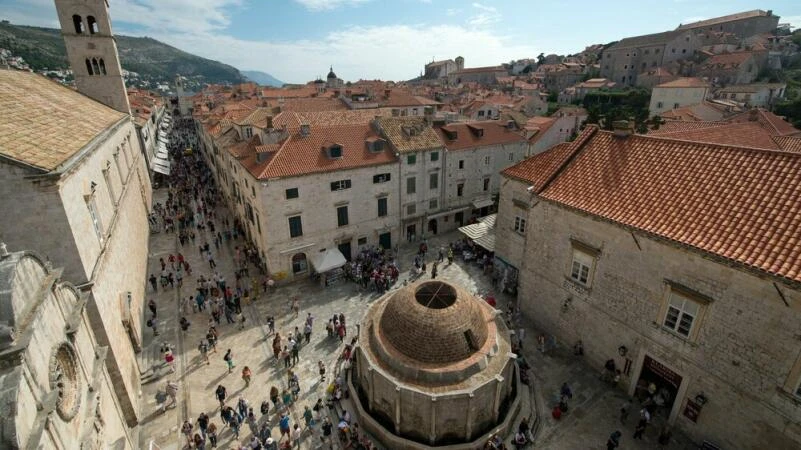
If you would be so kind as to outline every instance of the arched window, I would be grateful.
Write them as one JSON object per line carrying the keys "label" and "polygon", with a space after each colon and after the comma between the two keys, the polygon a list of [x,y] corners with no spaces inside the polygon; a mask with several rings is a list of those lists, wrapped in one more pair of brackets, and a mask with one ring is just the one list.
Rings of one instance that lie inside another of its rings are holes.
{"label": "arched window", "polygon": [[76,34],[82,34],[84,30],[82,19],[80,15],[73,15],[72,18]]}
{"label": "arched window", "polygon": [[98,24],[93,16],[87,16],[88,29],[90,33],[91,34],[95,34],[99,32]]}
{"label": "arched window", "polygon": [[292,256],[292,269],[294,274],[305,272],[307,269],[307,258],[305,253],[298,253]]}
{"label": "arched window", "polygon": [[92,63],[93,73],[96,74],[101,74],[98,61],[96,58],[92,58]]}
{"label": "arched window", "polygon": [[99,61],[99,63],[100,69],[102,74],[105,75],[107,74],[106,69],[104,62],[105,61],[101,58]]}
{"label": "arched window", "polygon": [[89,59],[87,57],[85,61],[88,75],[93,75],[93,71],[91,63]]}

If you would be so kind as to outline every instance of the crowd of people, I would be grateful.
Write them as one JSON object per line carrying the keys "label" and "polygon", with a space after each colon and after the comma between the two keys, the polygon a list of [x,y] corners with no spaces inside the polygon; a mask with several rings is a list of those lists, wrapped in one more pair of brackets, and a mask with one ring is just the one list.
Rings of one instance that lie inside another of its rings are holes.
{"label": "crowd of people", "polygon": [[[177,119],[170,148],[173,161],[165,204],[156,203],[149,218],[152,232],[174,233],[178,241],[177,251],[159,259],[159,272],[151,272],[148,279],[152,293],[192,286],[190,291],[180,290],[178,310],[180,333],[186,333],[194,326],[204,326],[205,334],[197,345],[198,355],[193,364],[211,365],[210,354],[217,354],[223,327],[244,329],[246,306],[259,298],[273,286],[255,246],[247,242],[242,223],[224,213],[222,196],[208,167],[197,152],[183,152],[197,143],[192,122]],[[274,363],[286,376],[285,381],[275,380],[265,392],[270,394],[253,406],[244,394],[232,399],[228,388],[221,381],[212,392],[219,404],[219,421],[203,411],[194,421],[186,419],[181,428],[188,448],[216,448],[223,433],[239,442],[244,425],[251,433],[241,443],[241,449],[275,450],[296,447],[306,434],[332,447],[334,438],[354,449],[373,449],[374,445],[339,403],[349,396],[343,375],[350,366],[352,347],[356,341],[355,336],[348,344],[344,342],[348,329],[345,314],[339,313],[318,324],[312,314],[307,313],[302,323],[285,333],[276,330],[274,315],[265,318],[269,334],[273,336]],[[321,392],[316,404],[300,407],[301,375],[296,369],[303,347],[309,344],[313,331],[326,327],[328,339],[338,340],[344,346],[336,367],[329,370],[321,359],[317,362]],[[246,390],[251,384],[254,370],[247,366],[238,369],[236,362],[238,348],[219,349],[227,372],[240,374]],[[372,272],[387,270],[391,263],[384,253],[364,252],[360,261]],[[165,398],[160,407],[162,413],[176,405],[179,388],[177,381],[169,380],[164,387]],[[147,303],[149,314],[147,323],[155,336],[160,335],[157,301],[151,297]],[[160,348],[166,367],[175,372],[175,358],[173,346],[165,341]],[[294,296],[288,300],[288,317],[300,320],[300,298]],[[233,273],[228,273],[216,264],[221,255],[232,258]],[[193,268],[186,255],[196,249],[203,264]]]}

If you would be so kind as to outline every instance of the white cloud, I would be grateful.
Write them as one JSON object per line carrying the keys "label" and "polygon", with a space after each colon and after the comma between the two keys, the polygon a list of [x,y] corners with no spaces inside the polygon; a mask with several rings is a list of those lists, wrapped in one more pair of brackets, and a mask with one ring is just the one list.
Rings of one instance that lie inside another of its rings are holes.
{"label": "white cloud", "polygon": [[[465,25],[418,24],[381,26],[348,26],[319,38],[288,41],[274,40],[243,40],[230,35],[227,29],[231,24],[231,15],[238,8],[246,7],[244,0],[110,0],[110,13],[114,21],[116,33],[135,36],[148,36],[193,54],[229,64],[240,69],[253,69],[267,72],[286,82],[303,82],[325,75],[330,64],[341,78],[351,80],[376,78],[402,80],[416,77],[432,56],[432,42],[436,44],[436,59],[465,57],[467,67],[490,65],[540,53],[531,42],[523,44],[488,28]],[[18,23],[57,26],[54,4],[25,10],[24,5],[31,0],[17,0],[20,7],[12,11],[27,12],[28,16],[11,16],[4,10],[4,17]],[[476,3],[472,8],[485,14],[500,14],[492,7]],[[306,2],[353,4],[354,0],[302,0]],[[42,18],[39,23],[32,20],[37,15]]]}
{"label": "white cloud", "polygon": [[[369,79],[377,78],[401,80],[416,77],[425,63],[431,59],[431,42],[437,42],[437,56],[445,58],[465,57],[467,66],[494,65],[527,55],[538,54],[533,47],[511,43],[509,39],[489,31],[456,26],[419,24],[411,26],[405,25],[365,27],[353,27],[329,34],[322,39],[285,42],[247,41],[220,34],[212,35],[199,34],[179,36],[169,33],[151,36],[187,51],[243,68],[265,71],[286,82],[305,82],[325,73],[332,64],[337,75],[346,80]],[[387,55],[392,55],[392,63],[387,65]]]}
{"label": "white cloud", "polygon": [[472,7],[478,10],[475,15],[471,16],[467,21],[468,25],[479,27],[496,23],[500,21],[502,17],[495,7],[489,6],[475,2],[472,3]]}
{"label": "white cloud", "polygon": [[454,16],[459,14],[463,11],[461,9],[455,8],[449,8],[447,9],[446,10],[446,15],[449,16]]}
{"label": "white cloud", "polygon": [[311,11],[322,11],[335,9],[342,6],[352,6],[367,2],[372,0],[295,0],[295,1]]}

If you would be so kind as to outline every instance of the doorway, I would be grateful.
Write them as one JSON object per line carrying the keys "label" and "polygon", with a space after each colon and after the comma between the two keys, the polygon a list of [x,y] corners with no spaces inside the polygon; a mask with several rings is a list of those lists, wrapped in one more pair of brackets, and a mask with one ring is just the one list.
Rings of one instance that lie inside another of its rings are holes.
{"label": "doorway", "polygon": [[406,227],[407,240],[411,242],[415,241],[416,233],[416,224],[411,224]]}
{"label": "doorway", "polygon": [[347,261],[351,261],[351,241],[349,240],[345,242],[343,242],[338,244],[338,248],[339,250],[343,255]]}
{"label": "doorway", "polygon": [[460,227],[464,225],[464,212],[457,212],[455,215],[454,219],[455,221],[458,225]]}
{"label": "doorway", "polygon": [[379,235],[379,245],[384,249],[389,250],[392,248],[391,243],[392,245],[391,239],[391,235],[390,231],[385,233]]}
{"label": "doorway", "polygon": [[657,360],[645,354],[642,368],[639,375],[635,390],[635,396],[655,414],[661,414],[665,418],[669,417],[675,402],[683,377],[668,367]]}
{"label": "doorway", "polygon": [[437,219],[430,219],[428,223],[428,231],[435,235],[437,234]]}

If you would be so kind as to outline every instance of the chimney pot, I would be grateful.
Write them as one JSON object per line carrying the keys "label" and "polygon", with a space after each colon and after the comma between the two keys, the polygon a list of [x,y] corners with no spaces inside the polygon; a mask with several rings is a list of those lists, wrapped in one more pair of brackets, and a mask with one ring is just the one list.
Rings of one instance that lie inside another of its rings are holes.
{"label": "chimney pot", "polygon": [[633,134],[634,129],[634,125],[632,121],[624,120],[613,121],[613,133],[615,137],[625,138]]}
{"label": "chimney pot", "polygon": [[300,132],[302,136],[309,136],[310,132],[310,125],[306,123],[300,125]]}

